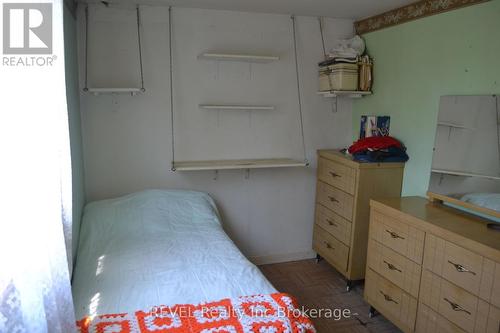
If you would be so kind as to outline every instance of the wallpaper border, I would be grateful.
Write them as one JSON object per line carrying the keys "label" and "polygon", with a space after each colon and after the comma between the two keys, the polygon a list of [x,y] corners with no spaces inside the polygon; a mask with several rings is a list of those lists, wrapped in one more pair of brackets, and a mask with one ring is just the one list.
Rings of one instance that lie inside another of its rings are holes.
{"label": "wallpaper border", "polygon": [[411,4],[388,11],[384,13],[363,19],[355,22],[354,24],[357,34],[363,34],[382,29],[414,20],[464,7],[486,2],[491,1],[492,0],[422,0]]}

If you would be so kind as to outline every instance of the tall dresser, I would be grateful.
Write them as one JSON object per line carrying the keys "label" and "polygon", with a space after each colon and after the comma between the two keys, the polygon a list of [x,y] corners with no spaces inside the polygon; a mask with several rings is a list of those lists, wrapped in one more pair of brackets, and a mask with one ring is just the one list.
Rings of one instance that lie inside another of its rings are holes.
{"label": "tall dresser", "polygon": [[318,253],[318,260],[323,258],[347,278],[347,290],[350,290],[352,281],[364,279],[365,274],[366,256],[368,235],[369,215],[369,198],[388,197],[399,197],[401,192],[404,163],[360,163],[353,160],[351,156],[335,150],[318,150],[318,161],[315,222],[313,236],[313,249]]}
{"label": "tall dresser", "polygon": [[376,200],[371,201],[371,209],[367,269],[365,283],[365,298],[372,307],[371,312],[378,311],[405,332],[432,333],[436,332],[473,333],[500,333],[500,232],[488,229],[486,220],[437,203],[432,203],[424,198],[416,197],[405,198]]}

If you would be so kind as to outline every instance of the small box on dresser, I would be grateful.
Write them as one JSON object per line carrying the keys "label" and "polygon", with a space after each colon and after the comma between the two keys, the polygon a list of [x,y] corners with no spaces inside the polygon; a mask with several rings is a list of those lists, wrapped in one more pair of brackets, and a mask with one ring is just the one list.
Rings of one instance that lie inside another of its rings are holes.
{"label": "small box on dresser", "polygon": [[318,254],[318,258],[323,258],[345,276],[348,282],[346,289],[350,289],[351,281],[364,279],[365,271],[369,217],[369,199],[375,197],[399,197],[401,192],[404,163],[362,163],[354,161],[352,157],[335,150],[318,150],[318,159],[315,222],[313,236],[313,248]]}
{"label": "small box on dresser", "polygon": [[[483,333],[500,333],[500,233],[486,228],[487,220],[417,197],[407,197],[396,199],[379,199],[371,201],[368,262],[365,284],[365,298],[370,305],[405,332],[433,333],[438,332]],[[384,289],[380,286],[392,286]]]}

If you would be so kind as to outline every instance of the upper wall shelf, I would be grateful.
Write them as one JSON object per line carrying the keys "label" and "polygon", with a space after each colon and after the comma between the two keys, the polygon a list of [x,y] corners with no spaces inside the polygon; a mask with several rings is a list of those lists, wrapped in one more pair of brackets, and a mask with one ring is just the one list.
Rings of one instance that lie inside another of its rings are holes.
{"label": "upper wall shelf", "polygon": [[500,180],[500,176],[488,175],[474,173],[463,171],[446,170],[442,169],[432,169],[431,171],[434,173],[452,175],[456,176],[473,177],[491,179],[496,180]]}
{"label": "upper wall shelf", "polygon": [[269,168],[298,167],[304,167],[308,165],[308,162],[284,158],[278,158],[276,159],[253,159],[231,160],[218,160],[196,161],[184,161],[174,162],[173,166],[173,170],[178,171],[189,171],[212,170],[250,169]]}
{"label": "upper wall shelf", "polygon": [[262,105],[222,105],[204,104],[200,104],[199,107],[205,109],[227,110],[274,110],[275,108],[274,106]]}
{"label": "upper wall shelf", "polygon": [[351,98],[360,98],[366,95],[370,95],[373,93],[370,91],[354,91],[338,90],[334,90],[332,91],[321,91],[317,92],[318,94],[323,96],[324,97],[330,98],[343,97],[343,96]]}
{"label": "upper wall shelf", "polygon": [[253,62],[256,63],[267,63],[280,60],[281,59],[277,56],[262,55],[244,54],[220,53],[203,53],[198,56],[199,59],[225,61]]}
{"label": "upper wall shelf", "polygon": [[136,95],[136,94],[144,92],[145,90],[141,88],[87,88],[83,90],[94,95],[105,94],[125,94]]}
{"label": "upper wall shelf", "polygon": [[462,125],[449,122],[443,121],[438,121],[437,125],[440,126],[448,127],[452,128],[465,129],[468,127]]}

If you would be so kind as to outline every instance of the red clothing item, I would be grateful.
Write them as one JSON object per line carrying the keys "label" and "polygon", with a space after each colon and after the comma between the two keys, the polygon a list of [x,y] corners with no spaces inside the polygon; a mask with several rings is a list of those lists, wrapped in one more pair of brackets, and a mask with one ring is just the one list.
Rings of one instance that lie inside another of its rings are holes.
{"label": "red clothing item", "polygon": [[378,136],[376,137],[370,137],[358,140],[352,145],[348,148],[348,152],[352,154],[359,152],[364,151],[368,149],[377,150],[393,147],[401,148],[404,146],[398,140],[392,137],[388,136]]}

